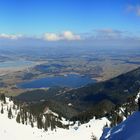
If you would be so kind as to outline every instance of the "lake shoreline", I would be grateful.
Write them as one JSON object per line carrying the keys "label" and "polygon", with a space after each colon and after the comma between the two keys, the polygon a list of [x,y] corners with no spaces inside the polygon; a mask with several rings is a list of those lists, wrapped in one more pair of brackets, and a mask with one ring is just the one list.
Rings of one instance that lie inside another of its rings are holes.
{"label": "lake shoreline", "polygon": [[18,83],[17,86],[19,88],[27,89],[34,88],[32,89],[37,88],[48,88],[57,86],[64,87],[76,88],[87,85],[88,84],[97,82],[97,80],[95,79],[90,78],[90,76],[83,76],[82,74],[82,76],[78,74],[68,74],[66,75],[52,76],[41,78],[34,79],[29,81],[21,82],[23,83]]}

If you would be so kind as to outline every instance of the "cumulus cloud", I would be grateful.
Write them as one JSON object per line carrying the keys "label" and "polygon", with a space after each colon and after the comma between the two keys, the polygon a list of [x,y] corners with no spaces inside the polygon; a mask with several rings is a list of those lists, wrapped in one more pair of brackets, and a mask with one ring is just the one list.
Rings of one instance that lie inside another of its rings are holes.
{"label": "cumulus cloud", "polygon": [[2,33],[1,35],[0,33],[0,38],[5,39],[9,39],[14,40],[22,37],[22,35],[17,34],[19,35],[11,34],[6,34]]}
{"label": "cumulus cloud", "polygon": [[80,40],[81,39],[80,35],[73,34],[71,31],[65,31],[63,34],[64,39],[71,40]]}
{"label": "cumulus cloud", "polygon": [[129,12],[133,12],[138,16],[140,16],[140,5],[128,5],[127,8],[128,13]]}
{"label": "cumulus cloud", "polygon": [[56,41],[60,40],[60,36],[54,33],[45,33],[44,35],[44,39],[50,41]]}
{"label": "cumulus cloud", "polygon": [[62,33],[45,33],[43,38],[48,41],[54,41],[67,40],[81,40],[81,39],[80,35],[74,34],[73,32],[69,31],[65,31]]}
{"label": "cumulus cloud", "polygon": [[[109,28],[105,28],[103,29],[95,29],[89,32],[77,34],[70,32],[72,31],[67,31],[60,33],[46,33],[42,36],[28,36],[24,35],[8,34],[0,34],[0,46],[68,46],[66,45],[73,46],[139,46],[140,42],[140,35],[134,32],[130,32],[122,30]],[[68,42],[69,40],[69,44]]]}

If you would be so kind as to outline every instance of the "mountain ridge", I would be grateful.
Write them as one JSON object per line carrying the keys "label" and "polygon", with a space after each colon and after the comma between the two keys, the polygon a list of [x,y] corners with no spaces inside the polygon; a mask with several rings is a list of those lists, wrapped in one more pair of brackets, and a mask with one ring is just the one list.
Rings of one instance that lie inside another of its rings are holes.
{"label": "mountain ridge", "polygon": [[106,128],[103,133],[101,138],[99,139],[102,140],[116,140],[121,139],[125,140],[123,139],[128,140],[139,140],[140,138],[140,126],[139,128],[140,120],[140,112],[138,111],[136,112],[135,112],[129,117],[124,121],[116,126],[112,128]]}

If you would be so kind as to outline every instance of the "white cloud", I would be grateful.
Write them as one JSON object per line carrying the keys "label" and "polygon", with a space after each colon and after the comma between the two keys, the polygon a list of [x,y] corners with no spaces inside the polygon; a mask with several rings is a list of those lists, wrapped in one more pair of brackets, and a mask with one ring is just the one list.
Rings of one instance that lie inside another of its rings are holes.
{"label": "white cloud", "polygon": [[19,35],[11,34],[6,34],[2,33],[1,35],[0,33],[0,38],[9,39],[10,39],[14,40],[19,38],[23,36],[21,35],[17,34]]}
{"label": "white cloud", "polygon": [[56,41],[60,40],[60,36],[54,33],[45,33],[44,35],[44,39],[50,41]]}
{"label": "white cloud", "polygon": [[65,31],[63,34],[64,39],[71,40],[80,40],[81,39],[80,35],[73,34],[71,31]]}
{"label": "white cloud", "polygon": [[66,40],[81,40],[81,39],[80,35],[75,34],[70,31],[65,31],[62,33],[57,34],[55,33],[45,33],[43,38],[48,41],[53,41]]}

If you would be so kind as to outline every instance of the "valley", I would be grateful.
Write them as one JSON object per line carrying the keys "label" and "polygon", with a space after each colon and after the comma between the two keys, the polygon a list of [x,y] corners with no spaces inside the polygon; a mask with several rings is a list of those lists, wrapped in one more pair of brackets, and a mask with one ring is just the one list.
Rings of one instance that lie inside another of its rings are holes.
{"label": "valley", "polygon": [[[58,48],[51,48],[53,53],[49,52],[49,53],[40,50],[31,50],[30,52],[26,50],[18,52],[18,49],[14,53],[5,53],[4,57],[2,60],[1,65],[2,69],[0,77],[0,93],[9,96],[14,96],[15,99],[19,101],[31,104],[43,104],[49,107],[50,109],[68,119],[74,121],[80,120],[82,122],[86,122],[90,120],[94,115],[98,118],[104,117],[112,112],[116,106],[125,102],[130,98],[132,98],[138,93],[140,85],[140,70],[139,66],[140,58],[140,54],[138,50],[133,50],[126,51],[124,50],[119,53],[117,53],[121,50],[115,50],[113,51],[93,49],[89,51],[84,48],[80,49],[80,51],[77,50],[76,55],[73,51],[73,49],[69,51],[57,52]],[[15,66],[14,62],[18,62]],[[55,56],[53,55],[55,51]],[[26,52],[26,55],[23,54]]]}
{"label": "valley", "polygon": [[[63,48],[62,51],[57,51],[59,50],[58,46],[53,48],[44,48],[46,50],[42,52],[39,48],[29,50],[24,48],[24,50],[21,49],[11,50],[8,49],[10,48],[2,49],[0,55],[1,59],[0,68],[0,83],[1,90],[6,92],[8,94],[15,93],[12,95],[17,95],[26,90],[18,87],[17,84],[28,83],[36,80],[48,78],[62,77],[66,77],[68,75],[78,75],[82,77],[88,77],[94,81],[98,82],[105,81],[109,79],[117,76],[123,73],[125,73],[139,67],[140,59],[140,55],[138,49],[132,50],[122,50],[118,55],[119,50],[112,50],[112,51],[105,49],[90,48],[90,50],[86,48],[82,47],[81,48],[77,47],[76,49],[76,53],[74,53],[73,48]],[[50,50],[48,54],[48,49]],[[61,86],[60,84],[57,86]]]}

